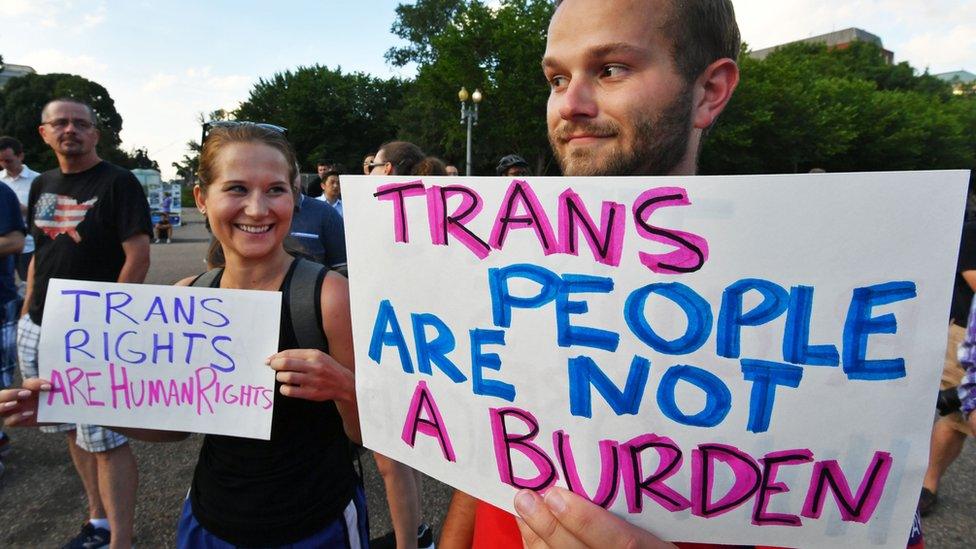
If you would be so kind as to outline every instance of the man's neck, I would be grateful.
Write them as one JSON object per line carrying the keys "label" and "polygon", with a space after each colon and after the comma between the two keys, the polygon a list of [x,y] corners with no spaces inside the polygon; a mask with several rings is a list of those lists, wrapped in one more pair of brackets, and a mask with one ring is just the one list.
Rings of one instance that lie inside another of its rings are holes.
{"label": "man's neck", "polygon": [[58,155],[59,166],[62,173],[67,174],[79,173],[90,169],[102,161],[93,151],[91,154],[80,156],[79,157]]}
{"label": "man's neck", "polygon": [[21,164],[20,168],[15,172],[10,169],[11,168],[6,168],[6,174],[8,177],[15,178],[19,177],[24,170],[25,166]]}

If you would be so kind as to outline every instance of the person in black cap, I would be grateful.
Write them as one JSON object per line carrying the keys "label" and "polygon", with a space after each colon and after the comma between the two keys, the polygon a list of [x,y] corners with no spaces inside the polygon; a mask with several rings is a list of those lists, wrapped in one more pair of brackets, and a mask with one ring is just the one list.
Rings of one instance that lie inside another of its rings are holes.
{"label": "person in black cap", "polygon": [[496,174],[500,176],[526,176],[531,175],[528,163],[521,157],[514,154],[510,154],[501,158],[496,168]]}

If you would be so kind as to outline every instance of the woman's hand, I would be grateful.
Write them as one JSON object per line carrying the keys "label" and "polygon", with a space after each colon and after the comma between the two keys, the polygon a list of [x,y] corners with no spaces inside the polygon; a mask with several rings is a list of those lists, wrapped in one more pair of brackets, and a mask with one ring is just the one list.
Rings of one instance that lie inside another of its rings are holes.
{"label": "woman's hand", "polygon": [[0,415],[3,419],[5,427],[33,427],[38,425],[36,419],[38,404],[38,399],[40,391],[47,391],[52,388],[48,381],[37,378],[24,380],[23,387],[7,389],[0,391]]}
{"label": "woman's hand", "polygon": [[343,402],[355,401],[355,379],[353,373],[329,355],[314,349],[294,349],[279,352],[269,357],[266,363],[276,371],[276,380],[282,383],[280,390],[282,395],[316,401],[333,400]]}
{"label": "woman's hand", "polygon": [[526,547],[531,549],[540,548],[577,548],[618,547],[630,549],[644,548],[653,549],[675,548],[673,544],[668,543],[614,515],[610,512],[567,490],[557,487],[551,487],[544,498],[532,490],[522,490],[515,496],[515,507],[520,517],[518,524]]}

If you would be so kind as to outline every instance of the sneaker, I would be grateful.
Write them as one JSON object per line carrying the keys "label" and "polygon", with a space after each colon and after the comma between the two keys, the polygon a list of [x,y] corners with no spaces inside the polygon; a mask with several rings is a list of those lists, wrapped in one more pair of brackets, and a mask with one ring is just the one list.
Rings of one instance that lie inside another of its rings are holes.
{"label": "sneaker", "polygon": [[929,489],[922,487],[918,507],[919,514],[923,517],[925,517],[931,513],[938,502],[938,497],[936,493],[929,490]]}
{"label": "sneaker", "polygon": [[4,432],[0,432],[0,456],[4,456],[11,448],[11,440],[9,436]]}
{"label": "sneaker", "polygon": [[171,239],[167,238],[166,241],[167,244],[170,244],[171,243]]}
{"label": "sneaker", "polygon": [[94,527],[91,523],[86,522],[78,535],[62,547],[62,549],[99,549],[109,547],[110,541],[110,531],[106,529]]}
{"label": "sneaker", "polygon": [[153,242],[154,244],[158,244],[159,243],[159,239],[154,239]]}
{"label": "sneaker", "polygon": [[417,543],[418,549],[435,549],[435,545],[432,530],[427,523],[422,523],[418,528]]}

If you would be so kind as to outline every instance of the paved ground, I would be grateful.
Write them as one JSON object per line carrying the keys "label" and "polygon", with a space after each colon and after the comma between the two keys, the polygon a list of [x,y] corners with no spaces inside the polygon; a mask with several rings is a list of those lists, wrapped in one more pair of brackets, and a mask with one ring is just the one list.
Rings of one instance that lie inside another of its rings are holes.
{"label": "paved ground", "polygon": [[[15,447],[5,460],[7,472],[0,482],[0,547],[56,547],[75,534],[85,518],[85,503],[82,488],[70,462],[65,444],[59,435],[42,435],[34,430],[15,430]],[[188,488],[201,438],[197,436],[176,444],[133,443],[140,469],[140,485],[136,516],[136,542],[142,548],[169,547],[173,545],[174,527],[181,503]],[[976,448],[971,442],[949,473],[940,492],[941,506],[925,523],[927,547],[950,549],[972,547],[971,539],[976,533]],[[207,236],[198,215],[192,210],[187,216],[190,222],[187,226],[176,230],[174,242],[168,245],[153,245],[149,283],[170,284],[183,277],[202,271]],[[364,460],[372,534],[376,536],[390,530],[390,525],[382,485],[371,459]],[[450,488],[429,479],[423,491],[425,513],[438,531],[449,498]]]}

